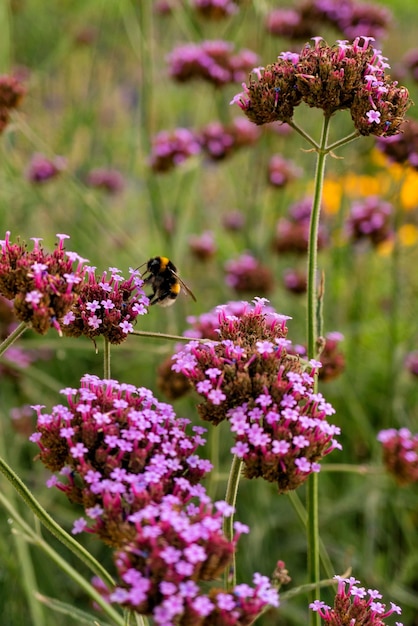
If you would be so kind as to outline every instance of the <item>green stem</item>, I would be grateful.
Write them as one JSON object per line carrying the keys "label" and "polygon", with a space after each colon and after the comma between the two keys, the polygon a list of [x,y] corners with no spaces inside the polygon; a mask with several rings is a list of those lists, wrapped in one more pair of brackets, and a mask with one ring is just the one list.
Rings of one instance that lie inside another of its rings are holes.
{"label": "green stem", "polygon": [[339,140],[327,146],[327,151],[330,152],[360,137],[360,135],[358,131],[354,131],[354,132]]}
{"label": "green stem", "polygon": [[108,339],[104,337],[104,353],[103,357],[104,375],[104,379],[109,380],[111,377],[111,372],[110,359],[111,355],[110,348],[110,343]]}
{"label": "green stem", "polygon": [[[330,121],[330,117],[324,116],[319,147],[317,151],[314,192],[311,217],[308,250],[307,302],[307,350],[309,359],[315,358],[317,350],[317,330],[318,325],[317,314],[318,303],[317,280],[317,269],[318,233],[326,159],[328,154],[327,145]],[[310,583],[317,583],[310,593],[310,603],[319,598],[319,588],[318,584],[320,580],[319,517],[318,486],[318,474],[314,472],[310,476],[307,486],[307,511],[308,515],[307,526],[308,560],[308,578]],[[310,612],[310,626],[320,626],[320,617],[317,612]]]}
{"label": "green stem", "polygon": [[96,575],[101,578],[106,585],[113,589],[114,582],[109,574],[94,557],[51,518],[17,475],[13,471],[4,460],[0,456],[0,472],[4,475],[35,515],[48,530],[62,543],[70,550]]}
{"label": "green stem", "polygon": [[[239,482],[241,473],[242,461],[234,454],[230,470],[225,498],[226,502],[235,508]],[[226,589],[229,590],[233,588],[236,583],[235,555],[234,553],[230,571],[226,576]],[[234,534],[233,525],[233,515],[224,519],[224,535],[228,541],[232,542]]]}
{"label": "green stem", "polygon": [[312,208],[310,227],[308,251],[307,301],[307,340],[308,359],[315,358],[317,348],[316,344],[317,340],[317,286],[316,282],[317,268],[317,246],[319,222],[326,160],[328,154],[327,145],[330,117],[324,117],[320,143],[317,153],[314,193]]}
{"label": "green stem", "polygon": [[317,152],[320,147],[316,141],[305,131],[300,127],[292,120],[286,123],[290,126],[300,135],[316,150]]}
{"label": "green stem", "polygon": [[210,341],[214,341],[206,338],[198,339],[182,336],[175,335],[156,332],[142,331],[132,331],[131,335],[147,337],[175,341],[181,341],[185,342],[196,341],[203,343]]}
{"label": "green stem", "polygon": [[25,322],[21,322],[17,328],[0,344],[0,356],[24,333],[28,326]]}

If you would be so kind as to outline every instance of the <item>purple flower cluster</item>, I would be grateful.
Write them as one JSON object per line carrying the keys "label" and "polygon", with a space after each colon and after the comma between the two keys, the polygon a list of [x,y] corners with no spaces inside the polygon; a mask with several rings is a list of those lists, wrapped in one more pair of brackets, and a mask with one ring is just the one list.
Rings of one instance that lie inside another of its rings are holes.
{"label": "purple flower cluster", "polygon": [[392,428],[380,431],[378,435],[378,441],[382,444],[383,458],[384,463],[387,469],[396,479],[399,484],[402,485],[418,482],[418,434],[412,434],[408,428],[402,428],[398,430]]}
{"label": "purple flower cluster", "polygon": [[[308,247],[310,223],[310,218],[312,207],[312,199],[308,197],[289,206],[289,213],[288,217],[282,217],[277,221],[275,234],[273,242],[273,249],[281,254],[285,253],[306,254]],[[328,233],[325,225],[320,223],[318,233],[318,249],[322,249],[328,244]]]}
{"label": "purple flower cluster", "polygon": [[[187,322],[192,327],[184,332],[184,336],[194,339],[206,338],[216,340],[219,338],[219,306],[199,316],[187,316]],[[230,316],[238,319],[254,310],[257,303],[253,305],[243,301],[230,301],[222,306],[222,311],[225,316]],[[263,314],[266,325],[269,329],[277,324],[277,314],[273,307],[269,306],[264,300],[263,309]]]}
{"label": "purple flower cluster", "polygon": [[0,294],[6,298],[13,301],[14,309],[17,319],[28,324],[36,333],[45,334],[51,326],[57,329],[61,334],[61,325],[64,317],[72,307],[81,288],[85,272],[84,264],[87,261],[74,252],[64,251],[64,241],[69,236],[61,234],[57,235],[59,241],[53,253],[46,253],[40,245],[41,238],[33,238],[35,248],[29,252],[25,245],[20,243],[14,244],[10,242],[10,232],[7,232],[4,240],[0,241]]}
{"label": "purple flower cluster", "polygon": [[279,154],[274,154],[269,161],[269,170],[268,179],[271,185],[280,188],[284,187],[295,179],[300,177],[302,174],[301,168],[297,167],[295,163]]}
{"label": "purple flower cluster", "polygon": [[37,412],[37,431],[30,439],[40,447],[40,458],[46,467],[63,475],[66,482],[52,481],[72,501],[82,503],[91,521],[90,527],[85,521],[77,523],[77,529],[96,533],[110,544],[119,547],[132,537],[131,523],[127,518],[127,510],[132,515],[151,502],[158,502],[165,494],[187,493],[211,468],[210,463],[199,458],[195,453],[197,448],[205,442],[202,436],[205,429],[194,427],[195,435],[186,435],[187,420],[177,418],[171,406],[157,401],[150,390],[86,374],[82,377],[79,389],[67,388],[62,390],[68,406],[59,404],[49,413],[42,412],[43,406],[34,407]]}
{"label": "purple flower cluster", "polygon": [[212,231],[205,231],[200,235],[191,235],[188,240],[188,244],[190,251],[194,257],[202,261],[205,261],[211,258],[216,254],[217,248],[214,235]]}
{"label": "purple flower cluster", "polygon": [[418,351],[413,351],[409,353],[408,353],[405,359],[405,366],[408,371],[413,375],[418,377]]}
{"label": "purple flower cluster", "polygon": [[246,252],[236,259],[228,260],[225,265],[226,278],[225,279],[226,284],[238,293],[251,294],[255,293],[268,294],[273,290],[274,284],[274,280],[272,272],[268,266],[264,265],[249,252]]}
{"label": "purple flower cluster", "polygon": [[352,203],[346,225],[347,233],[352,242],[368,240],[372,245],[376,246],[392,237],[391,216],[393,208],[391,204],[383,200],[378,196],[369,196],[363,200]]}
{"label": "purple flower cluster", "polygon": [[[324,382],[337,378],[345,371],[345,357],[340,348],[340,343],[344,340],[344,336],[339,331],[333,331],[326,334],[325,337],[320,337],[318,341],[320,349],[320,357],[322,366],[319,371],[318,378]],[[293,352],[303,358],[307,358],[307,351],[305,346],[300,345],[296,345]]]}
{"label": "purple flower cluster", "polygon": [[126,280],[120,274],[120,270],[116,268],[110,268],[110,278],[105,271],[100,277],[96,276],[94,267],[85,268],[87,279],[82,285],[76,300],[70,311],[62,319],[62,330],[64,335],[78,337],[82,335],[94,340],[102,334],[111,344],[118,344],[125,340],[128,334],[134,331],[134,324],[137,317],[148,313],[149,300],[141,287],[145,284],[137,270],[132,270],[130,278]]}
{"label": "purple flower cluster", "polygon": [[26,90],[20,81],[15,76],[3,74],[0,77],[0,135],[4,130],[10,120],[10,111],[19,107],[23,98],[26,93]]}
{"label": "purple flower cluster", "polygon": [[226,125],[219,122],[212,122],[202,129],[199,133],[199,139],[203,152],[211,159],[215,161],[223,159],[231,154],[239,148],[254,144],[260,138],[260,130],[250,122],[244,118],[235,118],[231,124]]}
{"label": "purple flower cluster", "polygon": [[236,521],[233,541],[226,540],[222,530],[222,519],[234,513],[232,508],[223,501],[212,503],[199,481],[211,468],[211,464],[196,454],[197,448],[205,442],[202,436],[205,429],[195,426],[192,435],[185,433],[190,420],[177,418],[171,406],[157,401],[150,390],[99,378],[91,375],[84,375],[79,389],[62,389],[67,404],[54,406],[50,414],[43,412],[43,406],[32,407],[37,411],[37,431],[30,439],[39,446],[41,460],[48,468],[64,477],[63,483],[54,476],[49,482],[63,491],[71,501],[81,503],[87,516],[75,521],[73,533],[86,532],[94,533],[115,549],[115,563],[120,582],[110,595],[110,601],[132,608],[138,613],[152,615],[156,624],[187,626],[192,616],[202,624],[230,624],[226,615],[232,614],[242,619],[242,624],[250,624],[256,615],[268,604],[278,605],[278,593],[263,576],[256,575],[254,588],[240,584],[228,593],[211,591],[208,596],[198,587],[198,582],[214,579],[228,566],[240,535],[249,529]]}
{"label": "purple flower cluster", "polygon": [[286,52],[279,55],[277,62],[267,66],[254,68],[248,84],[243,83],[244,91],[236,95],[230,103],[237,103],[250,120],[258,125],[276,121],[290,122],[295,109],[303,100],[308,106],[322,109],[327,117],[339,110],[349,109],[355,127],[360,135],[390,136],[398,133],[407,110],[411,103],[406,87],[400,87],[385,74],[388,64],[381,52],[372,46],[373,37],[356,37],[352,43],[345,40],[330,46],[320,37],[314,37],[314,44],[306,44],[300,53]]}
{"label": "purple flower cluster", "polygon": [[192,7],[203,17],[212,20],[217,20],[225,18],[237,13],[239,6],[232,0],[191,0]]}
{"label": "purple flower cluster", "polygon": [[293,40],[307,39],[313,36],[326,24],[340,31],[344,37],[353,38],[360,32],[365,35],[381,39],[385,34],[390,24],[392,17],[391,12],[386,8],[375,4],[359,3],[354,0],[306,0],[299,5],[291,9],[274,9],[268,15],[266,21],[266,28],[273,35],[286,37]]}
{"label": "purple flower cluster", "polygon": [[53,158],[49,158],[40,153],[35,153],[32,157],[26,172],[26,177],[31,183],[40,184],[47,182],[47,181],[56,177],[67,167],[67,160],[61,156],[57,156]]}
{"label": "purple flower cluster", "polygon": [[[401,614],[401,608],[392,602],[390,602],[391,608],[387,609],[385,604],[380,601],[382,597],[381,593],[377,590],[373,589],[369,589],[359,586],[360,582],[353,577],[347,578],[343,578],[339,576],[333,576],[338,582],[338,588],[334,603],[334,607],[332,608],[321,601],[317,600],[310,604],[310,608],[314,611],[318,613],[325,623],[334,626],[341,624],[353,625],[362,624],[369,626],[385,626],[384,619],[395,613]],[[395,622],[396,626],[404,626],[399,622]]]}
{"label": "purple flower cluster", "polygon": [[257,55],[252,51],[244,49],[234,54],[234,45],[230,42],[219,40],[208,40],[201,43],[190,43],[179,46],[172,51],[167,58],[170,76],[179,82],[186,82],[193,79],[200,78],[218,87],[228,84],[245,80],[250,70],[258,61]]}
{"label": "purple flower cluster", "polygon": [[201,147],[199,140],[195,133],[185,128],[179,128],[172,131],[161,131],[153,138],[151,154],[149,162],[152,169],[157,172],[166,172],[181,164],[188,158],[200,153]]}
{"label": "purple flower cluster", "polygon": [[118,170],[110,168],[95,168],[87,175],[87,184],[92,187],[101,189],[111,194],[116,194],[122,191],[124,188],[125,183],[122,175]]}
{"label": "purple flower cluster", "polygon": [[283,274],[283,282],[285,289],[291,293],[296,294],[302,294],[306,293],[307,287],[307,279],[306,270],[302,270],[293,268],[287,268]]}
{"label": "purple flower cluster", "polygon": [[391,162],[409,165],[415,169],[418,169],[418,122],[412,119],[408,119],[400,126],[400,133],[396,135],[388,137],[380,137],[377,141],[377,147]]}
{"label": "purple flower cluster", "polygon": [[333,437],[340,432],[339,428],[328,423],[326,418],[335,412],[320,393],[314,393],[314,379],[320,363],[312,360],[304,369],[298,357],[287,354],[291,344],[287,339],[286,316],[265,310],[266,300],[258,298],[239,317],[228,314],[219,306],[218,340],[202,344],[193,341],[173,357],[173,371],[181,372],[190,380],[203,401],[198,407],[200,417],[215,424],[228,419],[235,437],[235,444],[231,451],[244,461],[244,476],[251,478],[261,476],[268,481],[277,482],[280,493],[294,489],[303,483],[310,473],[320,471],[319,460],[337,447],[341,447]]}
{"label": "purple flower cluster", "polygon": [[184,128],[179,128],[172,131],[161,131],[154,137],[149,162],[152,169],[157,172],[166,172],[181,164],[190,157],[203,153],[213,161],[219,161],[231,155],[240,148],[254,144],[260,136],[260,131],[250,122],[244,118],[236,118],[229,124],[223,124],[219,122],[211,122],[197,132]]}

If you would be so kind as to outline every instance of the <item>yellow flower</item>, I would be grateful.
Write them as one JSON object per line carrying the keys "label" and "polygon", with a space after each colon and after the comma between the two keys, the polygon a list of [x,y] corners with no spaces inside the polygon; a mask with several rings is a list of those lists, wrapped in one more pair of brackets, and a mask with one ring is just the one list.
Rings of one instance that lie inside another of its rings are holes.
{"label": "yellow flower", "polygon": [[408,211],[414,209],[418,206],[418,172],[413,169],[408,169],[403,182],[400,193],[400,200],[403,208]]}
{"label": "yellow flower", "polygon": [[323,198],[324,212],[328,214],[336,214],[340,208],[343,189],[340,181],[335,179],[325,179],[323,187]]}
{"label": "yellow flower", "polygon": [[401,245],[407,246],[411,246],[415,245],[418,241],[418,228],[413,224],[405,224],[399,228],[398,235]]}

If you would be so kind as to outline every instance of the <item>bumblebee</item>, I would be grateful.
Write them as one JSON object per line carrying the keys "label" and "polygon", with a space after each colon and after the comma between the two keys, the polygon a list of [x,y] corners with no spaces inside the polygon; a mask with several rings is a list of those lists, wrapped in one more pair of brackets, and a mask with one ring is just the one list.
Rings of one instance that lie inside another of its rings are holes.
{"label": "bumblebee", "polygon": [[[194,294],[181,279],[178,274],[176,266],[166,257],[158,256],[150,259],[146,264],[146,270],[143,275],[145,285],[150,285],[153,290],[149,297],[151,305],[157,304],[163,307],[167,307],[172,305],[182,290],[196,301]],[[139,269],[145,265],[145,263],[138,268]]]}

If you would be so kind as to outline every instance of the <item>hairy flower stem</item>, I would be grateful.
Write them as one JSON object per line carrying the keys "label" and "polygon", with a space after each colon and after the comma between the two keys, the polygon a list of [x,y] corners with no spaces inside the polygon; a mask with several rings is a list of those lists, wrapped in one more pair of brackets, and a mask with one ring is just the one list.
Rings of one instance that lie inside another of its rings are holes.
{"label": "hairy flower stem", "polygon": [[18,326],[0,345],[0,356],[21,336],[29,326],[26,322],[21,322]]}
{"label": "hairy flower stem", "polygon": [[[235,507],[239,482],[241,474],[242,462],[236,455],[234,455],[231,466],[228,481],[225,499],[228,504]],[[235,586],[236,582],[235,555],[234,553],[232,562],[229,571],[226,571],[225,579],[225,586],[228,591]],[[224,519],[224,534],[228,541],[232,542],[234,533],[233,526],[233,515]]]}
{"label": "hairy flower stem", "polygon": [[[309,359],[315,358],[317,351],[317,318],[318,296],[316,280],[317,271],[318,232],[326,159],[328,154],[327,143],[329,131],[330,117],[324,116],[320,142],[317,151],[314,193],[311,216],[308,250],[307,295],[307,347]],[[308,518],[307,531],[308,553],[308,572],[309,582],[319,584],[320,578],[319,540],[318,505],[318,473],[313,473],[308,480],[307,491],[307,506]],[[311,613],[310,618],[310,626],[319,626],[320,620],[318,613]],[[319,597],[319,586],[310,591],[310,601],[312,602]]]}
{"label": "hairy flower stem", "polygon": [[104,373],[103,378],[109,380],[111,377],[111,372],[110,357],[111,359],[110,343],[108,339],[104,337],[104,352],[103,359]]}

